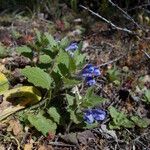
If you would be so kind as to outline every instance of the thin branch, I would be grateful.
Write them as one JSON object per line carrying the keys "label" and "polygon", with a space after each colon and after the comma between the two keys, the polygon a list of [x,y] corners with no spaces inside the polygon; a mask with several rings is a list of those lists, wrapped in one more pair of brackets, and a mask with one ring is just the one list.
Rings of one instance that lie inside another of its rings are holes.
{"label": "thin branch", "polygon": [[68,147],[75,147],[75,145],[67,144],[62,143],[58,142],[49,142],[49,144],[55,146]]}
{"label": "thin branch", "polygon": [[150,59],[150,56],[146,51],[142,50],[149,59]]}
{"label": "thin branch", "polygon": [[122,28],[117,26],[110,21],[103,17],[97,13],[96,13],[88,8],[82,5],[78,5],[81,7],[86,10],[90,12],[94,15],[98,17],[113,27],[118,30],[126,32],[130,34],[136,35],[136,33],[126,28]]}
{"label": "thin branch", "polygon": [[112,5],[113,6],[117,8],[119,10],[125,15],[127,19],[133,22],[137,27],[141,29],[141,28],[137,22],[135,22],[135,20],[125,11],[116,4],[114,3],[110,0],[108,0]]}
{"label": "thin branch", "polygon": [[102,64],[101,64],[96,67],[100,67],[108,65],[113,63],[119,60],[124,57],[124,56],[125,55],[121,56],[112,60]]}
{"label": "thin branch", "polygon": [[127,10],[128,12],[136,9],[140,9],[144,7],[150,6],[150,4],[148,2],[147,4],[139,5],[141,6],[136,6],[132,8]]}

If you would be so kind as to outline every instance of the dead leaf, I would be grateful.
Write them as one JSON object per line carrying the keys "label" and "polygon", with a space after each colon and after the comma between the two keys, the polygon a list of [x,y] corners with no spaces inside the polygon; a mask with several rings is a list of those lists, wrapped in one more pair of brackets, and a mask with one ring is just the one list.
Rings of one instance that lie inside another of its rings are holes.
{"label": "dead leaf", "polygon": [[0,95],[3,95],[3,101],[1,105],[0,103],[0,121],[4,119],[10,115],[26,107],[27,105],[36,103],[37,102],[41,100],[41,94],[39,90],[32,86],[21,86],[23,87],[12,88],[14,89],[3,91],[1,92]]}
{"label": "dead leaf", "polygon": [[78,145],[77,134],[75,133],[68,133],[70,134],[62,135],[61,138],[67,142],[68,143],[69,143],[73,144]]}
{"label": "dead leaf", "polygon": [[12,131],[15,136],[21,136],[23,133],[23,129],[19,121],[17,120],[10,120],[9,123],[9,128],[8,126],[7,131]]}
{"label": "dead leaf", "polygon": [[0,145],[0,150],[5,150],[5,146],[4,145]]}
{"label": "dead leaf", "polygon": [[108,130],[106,126],[107,125],[101,125],[101,130],[102,134],[107,138],[105,139],[112,139],[113,138],[117,143],[118,139],[118,138],[115,131],[113,130]]}
{"label": "dead leaf", "polygon": [[32,150],[33,146],[33,144],[25,144],[24,149],[25,150]]}
{"label": "dead leaf", "polygon": [[89,130],[87,130],[83,132],[77,134],[77,137],[78,141],[84,145],[87,145],[89,140],[91,139],[95,139],[95,137],[93,133]]}
{"label": "dead leaf", "polygon": [[50,146],[39,145],[39,146],[38,150],[54,150],[53,147],[49,145]]}

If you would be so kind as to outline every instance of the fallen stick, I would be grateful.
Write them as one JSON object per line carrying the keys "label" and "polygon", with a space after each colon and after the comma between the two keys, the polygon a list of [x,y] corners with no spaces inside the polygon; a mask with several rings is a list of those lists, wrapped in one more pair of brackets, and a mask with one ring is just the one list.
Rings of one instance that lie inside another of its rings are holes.
{"label": "fallen stick", "polygon": [[113,63],[119,60],[126,55],[122,55],[124,56],[121,56],[112,60],[102,64],[101,64],[96,67],[100,67],[108,65]]}
{"label": "fallen stick", "polygon": [[126,32],[133,35],[138,35],[136,33],[126,28],[122,28],[117,26],[113,23],[100,15],[97,13],[96,13],[90,9],[82,5],[78,5],[81,7],[86,10],[90,12],[94,15],[98,17],[113,27],[118,30]]}
{"label": "fallen stick", "polygon": [[142,50],[142,53],[143,51],[145,55],[150,59],[150,56],[146,51]]}
{"label": "fallen stick", "polygon": [[125,15],[127,19],[133,22],[138,28],[142,29],[136,21],[135,23],[135,20],[125,11],[116,4],[114,3],[110,0],[108,0],[112,5],[113,6],[117,8],[119,10]]}

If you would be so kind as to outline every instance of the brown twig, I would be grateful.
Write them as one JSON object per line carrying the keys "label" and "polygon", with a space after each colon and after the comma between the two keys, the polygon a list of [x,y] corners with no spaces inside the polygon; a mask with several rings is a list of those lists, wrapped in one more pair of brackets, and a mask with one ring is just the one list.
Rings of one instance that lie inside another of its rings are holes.
{"label": "brown twig", "polygon": [[138,35],[136,33],[126,28],[122,28],[117,26],[113,23],[100,15],[97,13],[96,13],[90,9],[82,5],[78,5],[81,7],[86,10],[90,12],[94,15],[98,17],[110,25],[117,30],[123,31],[133,35]]}
{"label": "brown twig", "polygon": [[150,3],[146,3],[148,4],[139,5],[141,6],[136,6],[132,8],[127,10],[127,11],[131,11],[136,9],[140,9],[144,7],[150,6]]}
{"label": "brown twig", "polygon": [[116,4],[114,3],[110,0],[108,0],[112,5],[113,6],[115,7],[125,15],[127,19],[133,22],[138,28],[142,29],[136,21],[135,23],[135,20],[125,11]]}
{"label": "brown twig", "polygon": [[49,144],[55,146],[68,147],[75,147],[75,145],[66,144],[58,142],[49,142]]}
{"label": "brown twig", "polygon": [[146,51],[142,50],[142,53],[143,51],[145,55],[150,59],[150,56]]}
{"label": "brown twig", "polygon": [[102,64],[101,64],[96,67],[100,67],[108,65],[113,63],[119,60],[123,57],[125,57],[123,56],[125,55],[121,56],[117,58],[114,59]]}

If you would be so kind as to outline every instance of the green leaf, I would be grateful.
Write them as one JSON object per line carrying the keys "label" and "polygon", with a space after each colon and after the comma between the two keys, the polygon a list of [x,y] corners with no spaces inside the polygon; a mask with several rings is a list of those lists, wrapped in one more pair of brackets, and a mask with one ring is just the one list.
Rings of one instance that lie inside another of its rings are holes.
{"label": "green leaf", "polygon": [[61,88],[63,84],[63,82],[61,77],[62,77],[59,72],[56,72],[52,71],[51,76],[53,78],[55,85],[55,86],[57,89],[57,90]]}
{"label": "green leaf", "polygon": [[41,36],[42,38],[42,36],[39,30],[36,29],[35,31],[38,42],[41,43],[42,39]]}
{"label": "green leaf", "polygon": [[59,64],[60,63],[65,64],[66,67],[69,68],[69,61],[70,57],[68,53],[62,50],[61,49],[59,53],[58,53],[56,62]]}
{"label": "green leaf", "polygon": [[71,57],[66,51],[62,50],[60,50],[60,52],[58,54],[56,62],[59,64],[62,63],[60,64],[64,64],[69,71],[72,72],[76,70],[76,67],[75,60],[72,58]]}
{"label": "green leaf", "polygon": [[8,90],[9,86],[9,83],[7,78],[6,77],[3,73],[0,73],[0,92],[7,90]]}
{"label": "green leaf", "polygon": [[6,57],[8,55],[8,51],[5,47],[1,45],[1,42],[0,44],[0,58]]}
{"label": "green leaf", "polygon": [[97,122],[95,122],[91,124],[86,123],[84,127],[84,129],[91,129],[95,128],[100,124]]}
{"label": "green leaf", "polygon": [[49,113],[50,117],[52,117],[54,121],[54,123],[55,121],[58,125],[60,121],[60,115],[55,107],[50,107],[48,110],[48,115]]}
{"label": "green leaf", "polygon": [[82,103],[82,107],[89,107],[87,108],[92,107],[93,107],[102,103],[108,99],[105,99],[105,98],[95,95],[94,93],[94,89],[95,88],[92,87],[88,88],[88,89],[83,101],[85,102]]}
{"label": "green leaf", "polygon": [[64,49],[66,48],[69,43],[69,42],[68,38],[64,37],[60,42],[60,46]]}
{"label": "green leaf", "polygon": [[126,115],[122,112],[117,111],[117,109],[113,107],[110,107],[109,110],[111,116],[113,120],[111,121],[109,125],[110,129],[120,129],[122,127],[126,128],[130,128],[134,127],[134,123],[127,118],[127,115]]}
{"label": "green leaf", "polygon": [[67,87],[72,87],[80,83],[81,81],[74,79],[63,78],[64,85],[67,89]]}
{"label": "green leaf", "polygon": [[131,119],[137,126],[141,128],[145,128],[148,127],[149,124],[147,120],[145,119],[140,118],[139,116],[132,116]]}
{"label": "green leaf", "polygon": [[75,72],[76,68],[76,63],[74,58],[70,57],[69,58],[69,71],[71,72]]}
{"label": "green leaf", "polygon": [[106,99],[102,97],[96,96],[97,95],[93,96],[95,95],[92,96],[88,99],[83,102],[82,105],[82,106],[88,108],[86,107],[91,108],[100,104],[107,100],[108,99]]}
{"label": "green leaf", "polygon": [[95,88],[91,87],[87,89],[85,97],[86,98],[88,99],[89,98],[93,95],[94,91],[94,89]]}
{"label": "green leaf", "polygon": [[49,55],[43,54],[45,55],[40,55],[39,60],[40,63],[42,63],[46,64],[51,62],[52,60]]}
{"label": "green leaf", "polygon": [[31,53],[32,51],[28,46],[24,45],[24,46],[17,47],[16,50],[17,52],[21,54],[24,53]]}
{"label": "green leaf", "polygon": [[145,102],[150,103],[150,90],[148,89],[147,89],[144,94],[144,100]]}
{"label": "green leaf", "polygon": [[78,50],[74,52],[74,59],[77,67],[78,66],[79,66],[83,64],[85,60],[86,54],[81,54],[79,50]]}
{"label": "green leaf", "polygon": [[66,94],[66,98],[69,106],[72,106],[74,103],[75,97],[68,94]]}
{"label": "green leaf", "polygon": [[45,33],[45,36],[49,43],[51,47],[58,45],[57,44],[57,43],[53,37],[53,36],[47,33]]}
{"label": "green leaf", "polygon": [[113,81],[117,82],[118,85],[120,78],[120,71],[115,67],[111,69],[110,69],[107,71],[108,75],[110,81],[115,82]]}
{"label": "green leaf", "polygon": [[70,76],[70,74],[69,70],[66,66],[65,64],[61,63],[60,63],[55,67],[55,71],[57,71],[62,75],[60,76],[66,77]]}
{"label": "green leaf", "polygon": [[56,123],[55,123],[49,119],[47,119],[40,113],[36,115],[30,114],[28,115],[28,119],[31,124],[39,131],[44,135],[46,136],[49,132],[55,134],[57,126]]}
{"label": "green leaf", "polygon": [[81,118],[79,118],[75,111],[70,109],[70,119],[76,124],[82,123],[81,122]]}
{"label": "green leaf", "polygon": [[22,69],[21,70],[21,74],[28,78],[28,81],[36,86],[43,87],[41,88],[49,89],[51,85],[52,81],[52,79],[49,74],[45,72],[41,69],[37,67],[33,67],[27,66],[26,68]]}
{"label": "green leaf", "polygon": [[18,39],[22,36],[18,31],[14,30],[13,31],[12,29],[11,34],[14,39]]}

